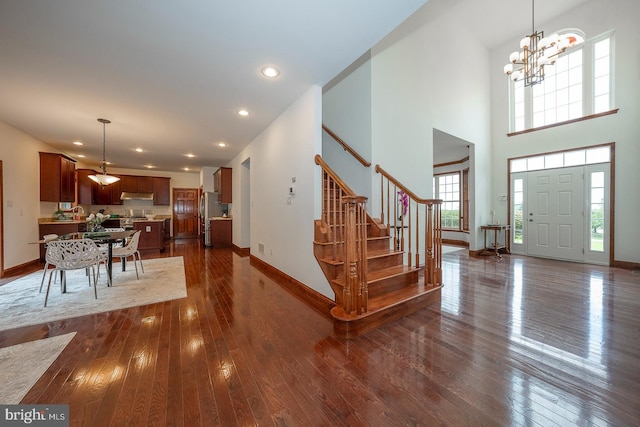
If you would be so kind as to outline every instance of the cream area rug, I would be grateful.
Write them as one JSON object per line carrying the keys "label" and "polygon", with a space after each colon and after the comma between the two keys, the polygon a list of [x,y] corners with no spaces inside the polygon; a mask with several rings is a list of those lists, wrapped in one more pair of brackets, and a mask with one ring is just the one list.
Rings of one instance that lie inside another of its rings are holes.
{"label": "cream area rug", "polygon": [[75,335],[75,332],[63,335],[20,344],[0,349],[0,372],[2,372],[2,381],[0,381],[0,404],[18,404],[26,394],[64,349]]}
{"label": "cream area rug", "polygon": [[143,260],[145,272],[143,274],[138,263],[139,277],[137,281],[133,261],[127,262],[127,270],[122,272],[120,263],[113,264],[113,287],[106,287],[107,276],[104,266],[101,267],[96,300],[93,288],[89,286],[85,270],[76,270],[67,272],[67,293],[60,293],[60,281],[52,282],[47,307],[43,307],[49,272],[45,281],[42,293],[39,292],[43,271],[36,272],[0,286],[0,330],[5,330],[120,309],[156,303],[186,297],[186,283],[183,257],[172,257]]}

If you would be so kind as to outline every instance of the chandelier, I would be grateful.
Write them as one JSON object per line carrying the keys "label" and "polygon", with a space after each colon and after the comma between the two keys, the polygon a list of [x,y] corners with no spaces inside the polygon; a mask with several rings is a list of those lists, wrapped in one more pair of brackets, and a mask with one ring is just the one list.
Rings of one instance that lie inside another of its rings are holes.
{"label": "chandelier", "polygon": [[105,186],[116,182],[120,180],[120,178],[115,176],[107,175],[106,168],[106,124],[112,123],[109,119],[98,118],[97,121],[103,124],[103,158],[101,164],[102,174],[95,174],[89,175],[89,178],[99,184],[104,188]]}
{"label": "chandelier", "polygon": [[504,66],[504,73],[514,81],[519,81],[524,79],[525,86],[531,86],[540,83],[544,80],[544,66],[555,64],[557,57],[566,50],[584,42],[584,36],[576,31],[565,31],[553,34],[544,38],[544,32],[535,30],[534,15],[535,10],[534,5],[535,0],[532,0],[532,33],[524,37],[520,42],[520,51],[512,52],[509,58],[510,63]]}

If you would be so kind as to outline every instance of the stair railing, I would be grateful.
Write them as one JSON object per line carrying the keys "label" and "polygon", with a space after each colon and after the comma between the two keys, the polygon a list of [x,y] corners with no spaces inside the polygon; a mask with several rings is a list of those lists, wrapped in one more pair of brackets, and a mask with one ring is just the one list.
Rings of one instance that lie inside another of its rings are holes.
{"label": "stair railing", "polygon": [[374,169],[381,175],[380,188],[381,213],[380,220],[393,234],[394,249],[407,252],[408,265],[420,267],[420,246],[422,241],[424,245],[424,285],[442,285],[442,242],[441,209],[442,199],[423,199],[418,197],[405,186],[378,165]]}
{"label": "stair railing", "polygon": [[365,159],[354,149],[342,139],[338,135],[325,125],[323,123],[322,129],[330,136],[348,152],[365,167],[370,167],[372,163]]}
{"label": "stair railing", "polygon": [[315,155],[315,163],[322,167],[322,226],[328,230],[328,234],[331,241],[334,260],[342,260],[344,264],[344,276],[345,284],[342,297],[342,308],[346,314],[352,313],[361,314],[368,310],[367,257],[367,218],[366,205],[367,197],[356,195],[335,173],[324,161],[320,155]]}

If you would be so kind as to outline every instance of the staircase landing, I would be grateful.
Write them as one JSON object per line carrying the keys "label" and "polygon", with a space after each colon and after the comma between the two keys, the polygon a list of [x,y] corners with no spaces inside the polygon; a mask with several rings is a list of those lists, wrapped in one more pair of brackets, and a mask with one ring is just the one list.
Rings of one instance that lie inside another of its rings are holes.
{"label": "staircase landing", "polygon": [[353,314],[346,314],[339,305],[330,310],[333,317],[334,333],[338,338],[352,339],[394,321],[411,314],[435,303],[440,303],[441,297],[441,286],[427,286],[417,284],[412,286],[393,291],[377,297],[369,298],[368,311],[359,315]]}

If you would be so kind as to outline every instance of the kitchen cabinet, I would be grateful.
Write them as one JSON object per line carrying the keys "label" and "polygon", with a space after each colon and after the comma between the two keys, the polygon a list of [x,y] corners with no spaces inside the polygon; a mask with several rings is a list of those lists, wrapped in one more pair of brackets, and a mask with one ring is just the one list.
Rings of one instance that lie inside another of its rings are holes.
{"label": "kitchen cabinet", "polygon": [[67,156],[61,154],[40,152],[40,201],[61,202],[71,202],[75,201],[75,161]]}
{"label": "kitchen cabinet", "polygon": [[138,179],[138,192],[143,193],[152,193],[154,190],[153,181],[153,177],[149,176],[139,176]]}
{"label": "kitchen cabinet", "polygon": [[77,191],[76,200],[78,204],[90,205],[94,204],[96,191],[95,187],[97,184],[89,178],[89,175],[95,174],[95,171],[88,169],[77,169],[77,186],[76,193]]}
{"label": "kitchen cabinet", "polygon": [[138,248],[140,250],[155,250],[164,251],[164,220],[151,220],[149,221],[135,221],[132,227],[136,230],[141,230],[141,233]]}
{"label": "kitchen cabinet", "polygon": [[106,186],[104,188],[89,178],[89,175],[96,174],[96,172],[90,169],[77,169],[77,195],[76,199],[78,204],[115,205],[123,204],[120,198],[121,190],[121,180]]}
{"label": "kitchen cabinet", "polygon": [[121,175],[121,191],[125,192],[138,193],[151,193],[154,191],[153,186],[153,177],[148,176]]}
{"label": "kitchen cabinet", "polygon": [[130,192],[134,193],[138,192],[138,176],[122,175],[121,178],[121,190],[124,192]]}
{"label": "kitchen cabinet", "polygon": [[153,205],[170,205],[170,178],[160,177],[152,177],[153,185],[153,189],[152,189],[154,196]]}
{"label": "kitchen cabinet", "polygon": [[232,219],[220,219],[218,220],[212,220],[210,223],[210,231],[211,243],[214,248],[223,248],[232,246]]}
{"label": "kitchen cabinet", "polygon": [[111,193],[111,205],[122,205],[123,203],[120,197],[122,192],[121,185],[121,179],[120,181],[116,181],[115,183],[109,185]]}
{"label": "kitchen cabinet", "polygon": [[214,174],[214,191],[218,193],[218,199],[219,203],[226,204],[232,203],[232,168],[222,167]]}

